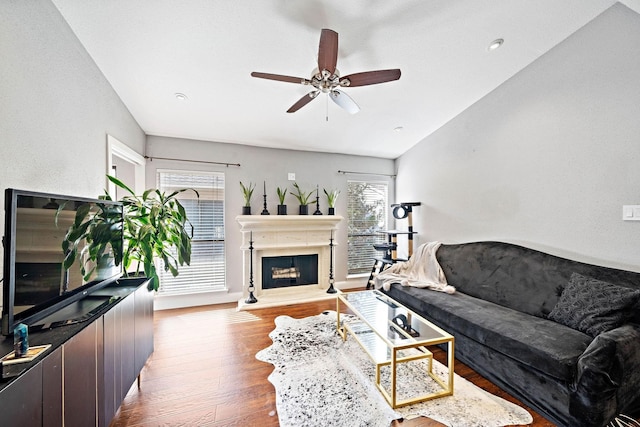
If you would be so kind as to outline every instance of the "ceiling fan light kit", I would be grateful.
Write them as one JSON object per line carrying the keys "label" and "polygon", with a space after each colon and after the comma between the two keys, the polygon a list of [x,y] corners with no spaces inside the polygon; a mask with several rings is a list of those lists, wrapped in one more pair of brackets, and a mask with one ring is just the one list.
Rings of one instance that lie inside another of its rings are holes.
{"label": "ceiling fan light kit", "polygon": [[306,94],[289,108],[286,112],[294,113],[317,97],[321,93],[327,93],[333,102],[351,114],[357,113],[359,108],[355,101],[338,88],[355,87],[383,83],[399,79],[401,75],[400,69],[392,69],[361,72],[341,77],[337,68],[338,40],[338,33],[329,29],[323,29],[321,33],[318,55],[318,66],[313,72],[310,79],[301,78],[275,74],[256,72],[250,73],[253,77],[311,86],[315,89]]}

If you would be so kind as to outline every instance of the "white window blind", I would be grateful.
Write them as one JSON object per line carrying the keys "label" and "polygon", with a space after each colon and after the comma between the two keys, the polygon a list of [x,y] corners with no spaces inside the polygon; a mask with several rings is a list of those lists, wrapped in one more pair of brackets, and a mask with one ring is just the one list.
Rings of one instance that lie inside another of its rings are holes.
{"label": "white window blind", "polygon": [[386,241],[386,236],[379,231],[387,229],[388,219],[388,184],[384,182],[364,181],[348,181],[348,199],[347,203],[348,217],[348,274],[354,274],[369,273],[373,264],[373,258],[382,255],[372,247],[374,243],[381,243]]}
{"label": "white window blind", "polygon": [[179,266],[179,275],[174,278],[170,272],[165,272],[163,268],[159,269],[160,284],[158,293],[164,295],[172,295],[205,292],[225,289],[226,285],[225,276],[225,264],[224,189],[224,173],[217,173],[182,171],[167,171],[159,170],[157,174],[158,188],[162,191],[169,194],[174,191],[186,188],[192,188],[199,192],[199,200],[192,191],[181,192],[176,196],[185,209],[187,216],[194,227],[193,231],[191,261],[190,265]]}

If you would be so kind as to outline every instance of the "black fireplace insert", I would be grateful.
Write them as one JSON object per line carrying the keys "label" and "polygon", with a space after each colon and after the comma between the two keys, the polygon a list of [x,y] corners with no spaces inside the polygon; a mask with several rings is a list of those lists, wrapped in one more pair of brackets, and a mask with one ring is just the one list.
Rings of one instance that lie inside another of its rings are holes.
{"label": "black fireplace insert", "polygon": [[269,289],[314,284],[318,284],[318,254],[311,255],[300,255],[288,256],[266,257],[262,257],[262,289]]}

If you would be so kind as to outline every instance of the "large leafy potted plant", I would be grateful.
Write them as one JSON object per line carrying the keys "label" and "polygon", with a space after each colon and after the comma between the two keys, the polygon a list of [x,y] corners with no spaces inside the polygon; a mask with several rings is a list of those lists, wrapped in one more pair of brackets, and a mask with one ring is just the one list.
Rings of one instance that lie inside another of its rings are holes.
{"label": "large leafy potted plant", "polygon": [[[131,266],[135,263],[133,274],[141,273],[140,266],[146,277],[152,279],[149,285],[149,290],[158,290],[159,280],[154,260],[161,260],[164,270],[170,272],[174,277],[179,274],[178,267],[185,264],[189,265],[191,258],[191,239],[193,235],[193,227],[187,216],[184,208],[176,197],[180,193],[187,191],[192,191],[199,197],[198,192],[194,189],[183,189],[167,194],[157,189],[149,189],[138,195],[121,181],[114,177],[108,176],[109,180],[130,194],[120,199],[124,207],[124,222],[123,233],[124,237],[123,266],[125,275],[129,275]],[[107,194],[106,198],[111,199]]]}
{"label": "large leafy potted plant", "polygon": [[[178,276],[178,267],[190,263],[193,228],[188,219],[184,208],[175,196],[186,191],[192,191],[199,197],[195,189],[183,189],[167,194],[157,189],[148,189],[138,196],[125,184],[115,177],[107,176],[112,183],[130,193],[119,200],[124,208],[124,224],[120,223],[121,230],[117,232],[114,227],[109,228],[110,233],[100,234],[101,239],[91,238],[91,233],[98,234],[97,230],[104,230],[105,215],[77,213],[75,222],[68,231],[63,248],[69,254],[65,260],[65,268],[69,268],[74,262],[79,247],[83,244],[86,263],[89,259],[97,264],[100,255],[104,253],[107,239],[112,247],[118,248],[118,239],[122,239],[120,244],[122,264],[125,276],[134,276],[143,274],[150,279],[148,290],[159,290],[159,280],[155,260],[162,261],[162,267],[174,276]],[[100,198],[111,201],[111,197],[107,194]]]}

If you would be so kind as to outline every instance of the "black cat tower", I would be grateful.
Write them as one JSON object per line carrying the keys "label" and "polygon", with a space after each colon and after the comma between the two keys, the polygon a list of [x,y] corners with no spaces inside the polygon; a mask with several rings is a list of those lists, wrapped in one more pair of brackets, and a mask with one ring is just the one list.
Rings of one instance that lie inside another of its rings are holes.
{"label": "black cat tower", "polygon": [[407,261],[407,259],[402,259],[397,257],[397,247],[398,235],[407,235],[408,253],[409,259],[413,253],[413,235],[418,233],[413,230],[413,207],[420,206],[421,202],[404,202],[397,204],[392,204],[391,207],[394,218],[398,220],[407,218],[407,230],[386,230],[380,232],[387,236],[387,242],[373,245],[376,251],[382,252],[381,256],[374,257],[374,262],[367,284],[366,289],[371,289],[375,286],[373,280],[377,274],[384,270],[394,263],[400,261]]}

